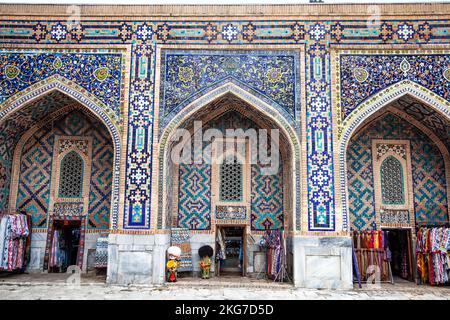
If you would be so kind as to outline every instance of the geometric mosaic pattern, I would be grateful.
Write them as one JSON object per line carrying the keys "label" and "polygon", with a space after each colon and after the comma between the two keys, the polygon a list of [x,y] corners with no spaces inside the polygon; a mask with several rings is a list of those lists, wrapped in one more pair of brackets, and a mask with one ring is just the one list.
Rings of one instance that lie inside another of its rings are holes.
{"label": "geometric mosaic pattern", "polygon": [[382,143],[377,143],[376,146],[376,160],[378,160],[385,154],[390,151],[394,152],[397,155],[406,160],[407,159],[406,152],[406,146],[403,144]]}
{"label": "geometric mosaic pattern", "polygon": [[370,123],[351,138],[348,148],[347,157],[349,209],[349,215],[352,230],[376,229],[375,218],[374,181],[372,167],[372,154],[371,139],[409,140],[411,144],[411,161],[415,217],[416,221],[433,223],[447,220],[447,197],[444,160],[437,146],[420,130],[405,120],[391,113],[387,113]]}
{"label": "geometric mosaic pattern", "polygon": [[178,216],[178,227],[187,228],[194,230],[209,230],[211,226],[211,166],[207,164],[180,164],[179,169],[179,193]]}
{"label": "geometric mosaic pattern", "polygon": [[74,100],[57,91],[53,91],[15,112],[9,117],[3,123],[0,127],[0,210],[8,206],[10,180],[13,152],[16,144],[22,133],[38,122],[52,112],[56,111],[59,108],[74,103]]}
{"label": "geometric mosaic pattern", "polygon": [[32,138],[25,144],[22,155],[17,202],[17,207],[32,213],[33,227],[45,227],[48,211],[48,206],[51,178],[54,135],[93,137],[93,143],[89,206],[87,227],[93,229],[108,229],[111,203],[112,181],[112,169],[113,149],[108,130],[97,120],[78,110],[73,110],[53,122],[48,124],[36,131]]}
{"label": "geometric mosaic pattern", "polygon": [[[105,229],[109,229],[110,211],[113,176],[112,172],[114,155],[113,147],[110,141],[109,134],[105,128],[101,128],[105,130],[97,130],[93,132],[95,134],[94,139],[92,157],[91,180],[91,187],[90,191],[88,228]],[[97,138],[104,138],[103,142]]]}
{"label": "geometric mosaic pattern", "polygon": [[83,140],[63,139],[59,139],[59,145],[58,154],[60,154],[71,148],[75,148],[79,151],[85,155],[88,155],[89,144],[89,140]]}
{"label": "geometric mosaic pattern", "polygon": [[439,150],[435,144],[428,139],[423,141],[413,140],[411,146],[413,151],[411,157],[413,176],[414,200],[416,221],[421,222],[434,223],[448,221],[447,198],[445,167],[443,158]]}
{"label": "geometric mosaic pattern", "polygon": [[205,124],[204,129],[205,131],[211,128],[220,130],[225,136],[227,129],[232,129],[236,130],[240,128],[246,130],[253,128],[258,128],[256,124],[250,119],[241,115],[238,111],[228,111],[223,114],[218,118],[212,120]]}
{"label": "geometric mosaic pattern", "polygon": [[450,121],[444,117],[438,112],[410,96],[406,95],[398,99],[390,105],[402,111],[411,116],[418,121],[419,121],[439,137],[446,146],[450,151]]}
{"label": "geometric mosaic pattern", "polygon": [[93,137],[90,188],[90,200],[89,205],[87,227],[94,229],[109,229],[112,188],[112,183],[113,145],[107,128],[97,119],[86,116],[87,114],[74,111],[66,117],[64,124],[66,135]]}
{"label": "geometric mosaic pattern", "polygon": [[[220,201],[225,201],[238,202],[243,200],[243,167],[241,163],[235,158],[231,160],[228,157],[225,161],[220,167],[220,192],[219,197]],[[228,163],[226,161],[232,161],[232,163]]]}
{"label": "geometric mosaic pattern", "polygon": [[[147,43],[148,38],[153,36],[153,32],[151,29],[145,28],[150,32],[140,36],[138,40],[132,45],[131,70],[131,75],[127,116],[129,120],[128,125],[126,176],[125,200],[123,224],[125,229],[149,229],[151,216],[150,212],[152,191],[151,184],[152,179],[151,172],[153,122],[154,74],[154,55],[156,46],[151,43]],[[125,38],[121,38],[126,40],[133,36],[132,27],[126,24],[122,24],[124,30],[128,30]]]}
{"label": "geometric mosaic pattern", "polygon": [[18,187],[17,204],[17,208],[31,214],[32,222],[33,227],[46,227],[48,208],[50,195],[52,164],[53,144],[54,136],[51,132],[51,127],[47,126],[42,129],[37,131],[24,145],[21,157],[19,182]]}
{"label": "geometric mosaic pattern", "polygon": [[374,202],[375,204],[373,180],[372,152],[370,138],[367,134],[356,134],[350,142],[347,151],[347,162],[348,196],[349,211],[350,223],[352,230],[357,230],[376,229],[374,210]]}
{"label": "geometric mosaic pattern", "polygon": [[284,225],[283,202],[283,187],[282,170],[281,166],[277,174],[271,175],[265,175],[261,174],[261,167],[258,165],[252,165],[251,190],[251,226],[252,230],[282,229]]}

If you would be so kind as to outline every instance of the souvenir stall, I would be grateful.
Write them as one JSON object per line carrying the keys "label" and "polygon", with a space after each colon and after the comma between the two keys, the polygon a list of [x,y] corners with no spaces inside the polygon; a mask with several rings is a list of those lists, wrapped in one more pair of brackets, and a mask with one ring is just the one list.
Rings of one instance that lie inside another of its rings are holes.
{"label": "souvenir stall", "polygon": [[217,228],[216,239],[216,254],[215,258],[216,266],[216,275],[220,276],[222,274],[238,274],[245,275],[244,258],[246,252],[244,234],[244,228],[240,226],[222,226]]}
{"label": "souvenir stall", "polygon": [[16,214],[6,214],[0,215],[0,271],[18,271],[23,272],[26,266],[29,261],[30,255],[31,231],[30,227],[31,223],[30,216],[23,213]]}
{"label": "souvenir stall", "polygon": [[391,273],[389,261],[390,261],[390,253],[386,239],[386,232],[382,231],[353,231],[353,245],[356,258],[356,263],[355,270],[362,280],[366,281],[375,271],[375,268],[379,269],[380,279],[382,281],[391,281]]}
{"label": "souvenir stall", "polygon": [[54,222],[54,228],[49,257],[49,272],[65,272],[70,265],[77,265],[80,242],[81,226],[79,221],[58,220]]}
{"label": "souvenir stall", "polygon": [[393,229],[385,231],[387,246],[390,252],[390,266],[393,277],[398,280],[402,279],[410,281],[414,281],[413,270],[413,255],[411,233],[411,229]]}
{"label": "souvenir stall", "polygon": [[433,285],[438,285],[449,284],[450,280],[450,254],[450,228],[446,227],[420,227],[417,229],[416,248],[416,254],[417,270],[419,283],[423,284],[427,283]]}
{"label": "souvenir stall", "polygon": [[192,272],[193,270],[192,256],[191,247],[190,240],[191,242],[190,230],[187,228],[171,228],[171,246],[175,246],[181,249],[181,252],[178,258],[177,272]]}
{"label": "souvenir stall", "polygon": [[360,280],[367,281],[369,278],[374,279],[378,277],[379,281],[393,283],[402,279],[410,281],[413,281],[413,255],[411,247],[412,242],[410,229],[382,229],[384,230],[361,231],[353,231],[353,247],[355,258],[354,271]]}
{"label": "souvenir stall", "polygon": [[285,281],[288,276],[287,270],[286,249],[286,245],[284,236],[282,230],[279,229],[275,230],[265,230],[261,244],[266,248],[267,256],[267,275],[269,279],[280,282]]}

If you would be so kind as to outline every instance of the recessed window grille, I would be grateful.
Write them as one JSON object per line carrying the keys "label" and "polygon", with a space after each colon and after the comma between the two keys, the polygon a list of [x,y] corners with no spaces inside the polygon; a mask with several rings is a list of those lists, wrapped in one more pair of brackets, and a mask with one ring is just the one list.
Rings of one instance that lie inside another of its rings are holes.
{"label": "recessed window grille", "polygon": [[384,159],[380,167],[382,200],[383,204],[392,205],[400,205],[405,203],[404,184],[403,170],[402,165],[399,160],[392,156],[390,156]]}
{"label": "recessed window grille", "polygon": [[61,161],[60,172],[60,176],[59,197],[64,198],[82,198],[83,180],[83,170],[84,162],[81,156],[77,152],[73,151],[66,154]]}
{"label": "recessed window grille", "polygon": [[231,162],[229,158],[228,160],[221,164],[220,173],[220,201],[239,202],[243,200],[243,168],[242,164],[238,162],[236,158],[234,157]]}

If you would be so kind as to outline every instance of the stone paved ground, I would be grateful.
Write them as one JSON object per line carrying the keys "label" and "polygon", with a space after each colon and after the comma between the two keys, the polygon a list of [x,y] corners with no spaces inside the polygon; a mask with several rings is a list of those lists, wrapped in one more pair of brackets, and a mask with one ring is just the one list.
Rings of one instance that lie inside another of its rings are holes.
{"label": "stone paved ground", "polygon": [[419,286],[412,283],[404,283],[395,285],[383,284],[380,289],[372,290],[363,289],[345,290],[330,290],[296,289],[286,284],[280,285],[262,281],[257,282],[248,280],[241,282],[236,281],[220,282],[207,281],[199,279],[184,279],[178,283],[157,287],[135,286],[107,286],[102,277],[83,277],[82,283],[77,287],[71,287],[65,283],[65,275],[17,275],[6,277],[0,277],[0,299],[4,300],[13,299],[77,299],[81,300],[90,299],[143,299],[152,300],[185,299],[205,300],[212,299],[243,299],[247,300],[258,299],[268,299],[272,300],[283,299],[311,299],[315,300],[332,299],[343,299],[350,300],[362,299],[366,300],[387,299],[403,300],[408,299],[443,299],[450,300],[450,287],[441,287]]}

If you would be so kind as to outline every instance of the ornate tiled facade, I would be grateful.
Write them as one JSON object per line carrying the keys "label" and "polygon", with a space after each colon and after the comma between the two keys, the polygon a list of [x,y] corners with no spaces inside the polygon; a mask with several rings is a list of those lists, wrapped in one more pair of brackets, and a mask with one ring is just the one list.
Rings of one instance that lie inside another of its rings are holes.
{"label": "ornate tiled facade", "polygon": [[[203,200],[201,213],[192,214],[193,206],[175,206],[172,200],[185,201],[185,190],[199,188],[189,176],[189,168],[177,168],[182,183],[169,182],[168,177],[175,174],[168,166],[169,139],[178,127],[189,127],[196,117],[207,116],[238,101],[242,109],[267,125],[281,129],[287,157],[278,176],[259,180],[254,169],[254,184],[286,186],[280,194],[265,192],[262,206],[271,207],[270,212],[254,214],[255,207],[244,214],[256,231],[266,226],[291,228],[292,236],[346,236],[351,229],[379,228],[374,210],[373,167],[369,136],[361,134],[361,129],[374,115],[389,104],[392,115],[407,132],[394,138],[410,141],[415,220],[444,222],[448,220],[449,157],[450,81],[449,37],[450,6],[445,4],[427,6],[406,4],[379,6],[380,17],[365,5],[344,6],[324,5],[202,7],[203,13],[200,17],[195,6],[178,6],[82,7],[81,22],[75,25],[61,17],[67,8],[62,6],[35,6],[32,14],[16,15],[17,6],[1,6],[0,41],[4,47],[0,52],[0,209],[7,209],[12,193],[15,145],[32,127],[51,117],[70,111],[71,103],[96,117],[108,129],[93,136],[92,158],[100,165],[92,167],[93,182],[112,187],[91,189],[88,228],[110,229],[110,234],[167,234],[172,212],[177,211],[179,225],[208,233],[213,226],[214,210]],[[28,201],[35,225],[44,226],[47,219],[41,213],[48,199],[46,188],[16,194],[19,201]],[[42,135],[32,135],[24,145],[21,173],[25,175],[44,153],[35,154],[29,147],[40,139],[47,142],[46,133],[41,130]],[[43,184],[49,176],[43,164],[38,175],[28,175],[28,183]],[[382,125],[372,125],[377,140],[389,136]],[[111,145],[95,144],[110,135]],[[428,159],[418,156],[421,151],[433,156]],[[242,218],[244,210],[237,210],[236,215]],[[68,98],[70,103],[57,103]]]}
{"label": "ornate tiled facade", "polygon": [[414,202],[414,215],[417,222],[432,224],[448,221],[447,185],[446,180],[444,159],[440,151],[433,141],[416,127],[399,117],[391,113],[387,113],[369,123],[351,139],[347,156],[348,183],[349,189],[349,206],[351,229],[356,230],[377,229],[376,220],[374,181],[374,170],[372,165],[373,157],[379,156],[372,154],[371,140],[376,138],[389,140],[408,139],[411,144],[411,159]]}
{"label": "ornate tiled facade", "polygon": [[[409,80],[426,88],[445,99],[449,99],[450,89],[450,56],[443,54],[439,54],[409,55],[411,54],[393,55],[380,54],[366,55],[340,55],[340,61],[341,67],[340,78],[342,79],[341,86],[341,116],[343,120],[366,99],[385,88],[402,80]],[[364,76],[360,78],[356,74],[359,70]]]}
{"label": "ornate tiled facade", "polygon": [[80,52],[76,53],[69,52],[63,53],[35,51],[31,50],[12,51],[2,50],[0,53],[0,67],[3,71],[0,76],[0,85],[2,89],[0,103],[15,95],[19,92],[40,81],[56,74],[74,82],[97,97],[103,104],[111,109],[111,115],[116,121],[120,121],[120,84],[122,75],[121,72],[122,55],[118,54],[92,54]]}
{"label": "ornate tiled facade", "polygon": [[[330,79],[326,69],[331,67],[330,55],[334,44],[370,43],[374,45],[392,44],[403,48],[405,44],[440,44],[446,41],[445,31],[447,27],[445,20],[435,20],[412,18],[391,21],[381,19],[379,23],[368,24],[363,20],[337,21],[331,19],[298,21],[294,19],[279,21],[273,20],[261,21],[249,19],[230,21],[175,21],[158,21],[137,19],[133,21],[112,20],[105,22],[87,20],[71,29],[66,22],[52,19],[22,20],[5,19],[3,26],[2,40],[6,43],[21,43],[29,46],[28,50],[4,52],[2,62],[5,68],[2,83],[15,83],[14,88],[4,92],[3,97],[33,84],[33,78],[26,77],[29,59],[37,59],[37,65],[43,65],[38,74],[41,78],[55,73],[74,81],[77,73],[71,73],[66,62],[85,57],[89,62],[81,74],[88,75],[88,79],[78,79],[77,84],[99,98],[101,103],[112,108],[110,116],[120,116],[117,105],[119,95],[115,90],[121,85],[120,73],[117,69],[122,60],[115,55],[86,54],[84,50],[76,48],[77,53],[34,53],[30,50],[33,45],[53,44],[62,48],[83,43],[117,45],[127,45],[131,55],[131,84],[128,96],[128,154],[132,155],[127,162],[127,182],[124,222],[124,228],[150,228],[150,190],[141,186],[150,184],[151,172],[154,87],[156,53],[158,46],[171,44],[234,45],[250,44],[254,47],[267,44],[298,45],[305,53],[305,74],[306,96],[305,137],[307,173],[308,230],[336,230],[333,164],[331,104]],[[359,54],[342,57],[341,88],[343,92],[352,86],[353,79],[362,85],[354,87],[360,91],[352,102],[347,102],[345,93],[341,94],[343,115],[347,115],[361,101],[401,79],[410,79],[446,99],[446,56],[441,54],[418,56],[410,53],[405,55],[386,51],[378,55]],[[377,77],[377,65],[385,65],[390,81],[376,84],[369,80]],[[424,73],[437,76],[418,78],[417,71],[430,63],[437,66]],[[432,86],[426,83],[431,77],[443,82],[441,87],[434,80]],[[291,106],[289,110],[301,110],[300,106]],[[369,91],[364,90],[368,83],[372,84]],[[346,215],[341,220],[345,230]],[[107,88],[115,85],[113,92]],[[217,59],[227,58],[218,54]],[[361,69],[352,70],[352,65]],[[251,53],[246,59],[253,59]],[[321,179],[312,179],[318,175]]]}

